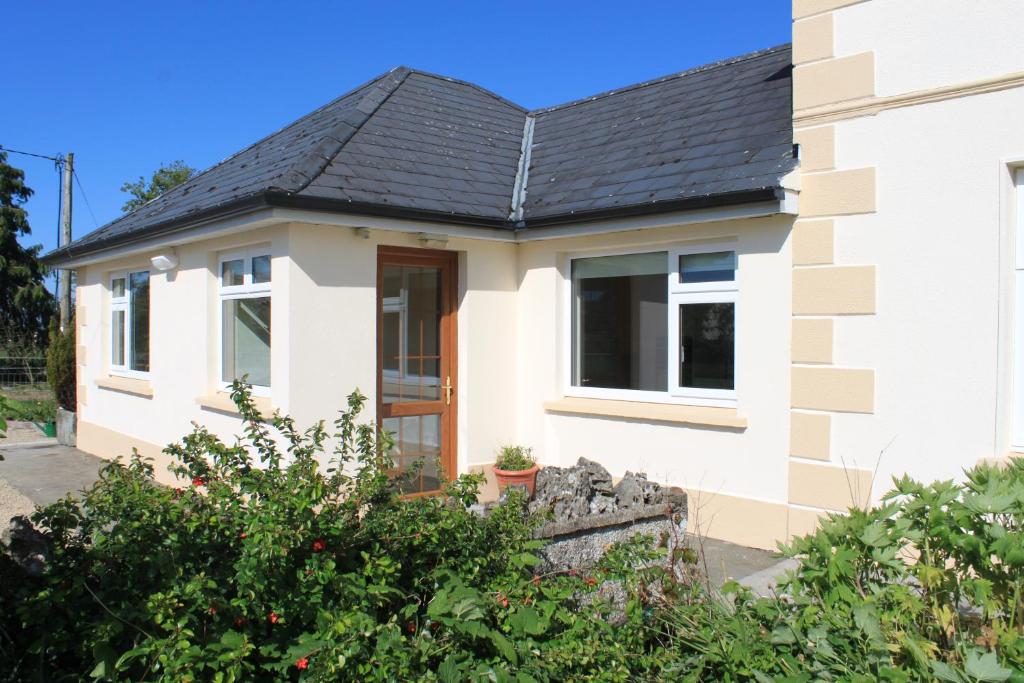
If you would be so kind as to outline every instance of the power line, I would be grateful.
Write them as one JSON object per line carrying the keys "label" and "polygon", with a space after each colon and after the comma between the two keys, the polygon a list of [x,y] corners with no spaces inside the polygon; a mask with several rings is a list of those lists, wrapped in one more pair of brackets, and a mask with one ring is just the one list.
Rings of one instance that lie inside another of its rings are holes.
{"label": "power line", "polygon": [[8,152],[18,154],[51,160],[59,164],[62,164],[64,160],[63,156],[59,156],[55,157],[41,154],[16,150],[4,147],[0,144],[0,151]]}
{"label": "power line", "polygon": [[72,170],[74,179],[78,186],[87,207],[94,223],[94,227],[98,228],[98,222],[92,209],[76,170]]}

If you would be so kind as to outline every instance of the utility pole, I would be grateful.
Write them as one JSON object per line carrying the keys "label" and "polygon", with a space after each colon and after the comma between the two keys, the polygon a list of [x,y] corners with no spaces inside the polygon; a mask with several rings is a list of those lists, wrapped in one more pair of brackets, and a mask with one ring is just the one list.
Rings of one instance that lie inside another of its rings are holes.
{"label": "utility pole", "polygon": [[[74,154],[69,152],[63,162],[63,175],[62,190],[63,190],[60,232],[58,242],[58,247],[65,246],[71,242],[72,234],[72,185],[74,169],[73,165]],[[67,331],[70,322],[71,302],[70,271],[62,268],[58,273],[58,295],[60,311],[60,325],[61,331]]]}

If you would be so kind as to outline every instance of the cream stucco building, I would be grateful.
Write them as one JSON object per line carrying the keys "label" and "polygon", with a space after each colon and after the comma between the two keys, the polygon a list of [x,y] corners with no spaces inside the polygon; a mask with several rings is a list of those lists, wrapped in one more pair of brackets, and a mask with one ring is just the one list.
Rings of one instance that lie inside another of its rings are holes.
{"label": "cream stucco building", "polygon": [[[161,448],[200,422],[227,438],[239,429],[224,383],[244,374],[253,382],[262,409],[291,413],[302,425],[331,415],[356,386],[369,396],[375,419],[398,436],[400,464],[422,457],[455,472],[488,469],[500,444],[532,446],[543,464],[566,465],[583,456],[601,461],[616,477],[631,469],[689,490],[692,520],[711,536],[764,548],[813,528],[818,515],[877,500],[897,473],[925,479],[957,477],[964,468],[1024,446],[1024,229],[1024,181],[1015,176],[1024,162],[1024,52],[1014,48],[1024,28],[1024,6],[1011,0],[794,0],[793,43],[549,109],[531,112],[470,84],[402,68],[392,71],[248,148],[137,211],[48,256],[52,263],[77,271],[78,446],[107,458],[136,449],[159,460]],[[419,488],[434,489],[437,473],[426,467]]]}

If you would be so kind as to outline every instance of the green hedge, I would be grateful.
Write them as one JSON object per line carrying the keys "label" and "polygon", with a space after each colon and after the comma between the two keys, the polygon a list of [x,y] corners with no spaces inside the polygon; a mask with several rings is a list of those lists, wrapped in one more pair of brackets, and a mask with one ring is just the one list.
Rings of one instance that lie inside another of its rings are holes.
{"label": "green hedge", "polygon": [[[52,533],[54,545],[46,574],[30,577],[11,560],[0,561],[0,680],[236,681],[265,680],[618,681],[653,680],[760,681],[985,681],[1024,680],[1024,614],[1020,600],[1024,583],[1024,461],[1013,461],[1007,469],[976,468],[962,484],[901,481],[883,507],[831,518],[818,533],[796,541],[787,551],[803,559],[778,598],[758,598],[733,583],[712,596],[697,582],[677,581],[678,568],[640,542],[612,548],[591,574],[535,574],[537,547],[520,498],[484,518],[470,511],[481,478],[467,476],[447,484],[446,496],[401,500],[389,478],[388,440],[357,420],[364,399],[355,393],[331,431],[321,424],[301,432],[285,417],[263,425],[244,388],[234,388],[246,435],[239,444],[225,444],[201,427],[167,450],[186,485],[177,490],[153,484],[151,465],[138,458],[110,465],[81,502],[69,499],[40,511],[34,520]],[[623,597],[613,605],[603,599],[614,587]],[[320,458],[330,458],[331,469],[320,471]]]}

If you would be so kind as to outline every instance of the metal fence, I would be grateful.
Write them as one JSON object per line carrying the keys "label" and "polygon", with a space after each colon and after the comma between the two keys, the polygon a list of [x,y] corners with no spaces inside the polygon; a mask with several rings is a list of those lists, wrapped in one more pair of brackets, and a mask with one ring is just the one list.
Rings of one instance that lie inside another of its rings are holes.
{"label": "metal fence", "polygon": [[13,356],[11,357],[0,357],[0,387],[6,388],[23,386],[27,385],[32,386],[46,385],[46,358],[41,356],[25,356],[21,357]]}

